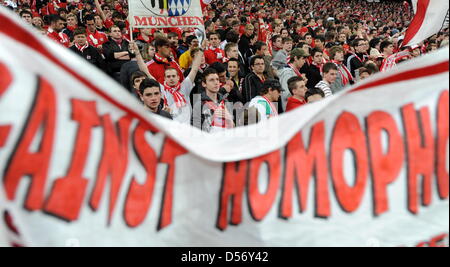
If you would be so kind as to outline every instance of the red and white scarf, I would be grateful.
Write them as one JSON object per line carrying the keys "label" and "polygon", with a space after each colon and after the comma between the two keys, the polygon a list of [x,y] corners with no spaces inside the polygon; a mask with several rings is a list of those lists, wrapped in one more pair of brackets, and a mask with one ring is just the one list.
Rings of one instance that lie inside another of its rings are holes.
{"label": "red and white scarf", "polygon": [[77,48],[82,54],[84,50],[89,46],[87,42],[86,42],[84,46],[81,46],[77,43],[75,43],[76,48]]}
{"label": "red and white scarf", "polygon": [[[171,94],[172,94],[175,104],[177,108],[181,108],[185,106],[186,106],[187,103],[185,98],[184,95],[179,92],[181,87],[181,83],[177,83],[179,84],[174,87],[171,87],[166,84],[166,81],[163,86],[164,86],[165,91],[166,91]],[[164,102],[168,107],[168,102],[166,97],[164,97]]]}
{"label": "red and white scarf", "polygon": [[211,101],[207,101],[205,104],[212,110],[213,114],[211,125],[211,127],[216,127],[226,129],[233,128],[233,122],[228,119],[225,117],[220,117],[216,115],[215,111],[218,110],[223,110],[227,112],[225,105],[225,101],[223,100],[217,105]]}
{"label": "red and white scarf", "polygon": [[341,63],[341,62],[334,60],[330,61],[335,64],[338,68],[339,73],[342,79],[343,84],[344,86],[350,83],[351,80],[353,80],[353,77],[351,73],[346,67],[346,66]]}
{"label": "red and white scarf", "polygon": [[323,72],[323,67],[326,62],[321,64],[317,64],[313,61],[312,60],[311,65],[312,65],[316,66],[320,71],[321,76]]}
{"label": "red and white scarf", "polygon": [[296,68],[295,67],[293,64],[289,63],[288,66],[295,72],[298,77],[303,77],[299,70]]}
{"label": "red and white scarf", "polygon": [[169,60],[165,57],[163,57],[157,53],[156,52],[154,57],[157,61],[170,65]]}
{"label": "red and white scarf", "polygon": [[270,114],[271,114],[270,117],[275,116],[279,115],[278,114],[278,110],[275,106],[267,97],[263,96],[262,96],[269,104],[272,111]]}
{"label": "red and white scarf", "polygon": [[380,71],[383,72],[384,72],[395,67],[396,66],[398,61],[407,58],[409,58],[410,54],[408,51],[404,51],[397,53],[390,56],[383,60],[382,67],[381,65]]}

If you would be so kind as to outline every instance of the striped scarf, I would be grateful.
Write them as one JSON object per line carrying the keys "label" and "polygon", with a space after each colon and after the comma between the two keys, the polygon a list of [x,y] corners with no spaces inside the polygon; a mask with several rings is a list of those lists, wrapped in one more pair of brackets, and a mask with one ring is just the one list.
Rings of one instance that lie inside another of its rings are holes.
{"label": "striped scarf", "polygon": [[[168,93],[172,94],[176,107],[179,108],[186,106],[187,103],[185,98],[184,95],[179,92],[181,87],[181,83],[177,83],[179,84],[174,87],[171,87],[166,84],[166,82],[164,82],[164,88]],[[168,102],[166,97],[164,97],[164,102],[168,107]]]}
{"label": "striped scarf", "polygon": [[344,86],[350,83],[353,79],[353,77],[351,73],[347,68],[347,67],[340,62],[335,60],[330,61],[335,64],[338,68],[338,71],[342,79],[343,84]]}
{"label": "striped scarf", "polygon": [[384,59],[382,65],[380,69],[381,72],[384,72],[393,68],[397,65],[398,61],[403,60],[401,59],[409,58],[410,54],[408,51],[401,51],[401,52],[394,54]]}
{"label": "striped scarf", "polygon": [[77,43],[75,43],[76,48],[77,48],[82,54],[84,50],[89,46],[87,42],[86,43],[84,46],[82,46]]}
{"label": "striped scarf", "polygon": [[298,77],[303,77],[299,70],[292,65],[294,64],[289,63],[288,66],[295,72]]}
{"label": "striped scarf", "polygon": [[211,127],[216,127],[226,129],[233,128],[233,122],[226,118],[227,117],[222,117],[216,116],[215,111],[218,110],[223,110],[227,112],[225,105],[225,101],[223,100],[218,104],[220,105],[216,105],[214,102],[210,101],[205,102],[209,109],[211,109],[213,114],[211,125]]}

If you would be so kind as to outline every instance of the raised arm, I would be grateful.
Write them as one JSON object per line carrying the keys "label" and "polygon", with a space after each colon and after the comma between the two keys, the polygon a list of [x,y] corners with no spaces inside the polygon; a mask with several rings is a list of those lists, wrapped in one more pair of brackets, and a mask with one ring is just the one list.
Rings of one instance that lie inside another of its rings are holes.
{"label": "raised arm", "polygon": [[193,60],[192,67],[190,72],[188,76],[189,80],[190,79],[192,83],[193,82],[195,81],[195,78],[201,65],[203,56],[203,52],[202,51],[198,51],[200,52],[197,52]]}
{"label": "raised arm", "polygon": [[94,1],[96,8],[97,12],[100,16],[102,19],[104,23],[106,19],[106,17],[103,11],[99,2],[99,0],[94,0]]}
{"label": "raised arm", "polygon": [[149,72],[147,66],[144,61],[141,54],[139,49],[137,45],[133,40],[131,43],[130,41],[130,46],[134,53],[136,57],[138,65],[140,70],[146,74],[149,78],[156,80]]}

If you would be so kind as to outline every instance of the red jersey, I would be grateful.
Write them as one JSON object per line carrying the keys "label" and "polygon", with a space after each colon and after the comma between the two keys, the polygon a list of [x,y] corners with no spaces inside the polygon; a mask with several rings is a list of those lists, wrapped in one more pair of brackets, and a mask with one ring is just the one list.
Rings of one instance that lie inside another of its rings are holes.
{"label": "red jersey", "polygon": [[286,108],[286,112],[293,110],[301,106],[306,104],[306,102],[303,98],[303,100],[300,100],[294,97],[289,97],[291,98],[288,98],[287,106]]}
{"label": "red jersey", "polygon": [[102,45],[108,41],[108,38],[106,34],[102,32],[96,30],[94,33],[92,33],[87,29],[86,28],[87,37],[89,44],[94,47],[97,48]]}
{"label": "red jersey", "polygon": [[104,22],[105,27],[109,29],[110,28],[114,25],[114,21],[113,23],[112,19],[106,19]]}
{"label": "red jersey", "polygon": [[70,46],[70,42],[69,38],[66,34],[62,33],[63,32],[58,33],[54,31],[52,30],[54,29],[49,29],[47,33],[47,36],[57,42],[63,45],[68,48]]}
{"label": "red jersey", "polygon": [[225,58],[225,51],[219,48],[213,48],[211,47],[204,52],[206,64],[211,65],[216,62],[223,62],[223,58]]}
{"label": "red jersey", "polygon": [[149,72],[160,84],[164,84],[164,78],[165,70],[168,68],[175,68],[177,71],[180,78],[180,82],[184,81],[184,76],[182,71],[180,67],[175,61],[164,58],[157,54],[155,54],[155,56],[153,60],[147,63],[147,67]]}

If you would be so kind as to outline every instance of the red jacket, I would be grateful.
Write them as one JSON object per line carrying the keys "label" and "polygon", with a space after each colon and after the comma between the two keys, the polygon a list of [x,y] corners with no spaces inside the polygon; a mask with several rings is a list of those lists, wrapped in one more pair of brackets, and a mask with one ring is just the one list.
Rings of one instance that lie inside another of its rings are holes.
{"label": "red jacket", "polygon": [[68,48],[70,46],[70,42],[69,37],[65,34],[61,32],[59,33],[56,32],[51,29],[49,29],[48,33],[47,31],[47,36],[57,42],[63,45]]}
{"label": "red jacket", "polygon": [[87,39],[90,45],[95,47],[96,48],[97,48],[102,45],[108,41],[108,38],[106,34],[97,30],[93,33],[92,33],[87,29],[86,28],[87,38]]}
{"label": "red jacket", "polygon": [[184,79],[183,73],[181,70],[180,66],[174,61],[173,60],[169,61],[163,62],[157,59],[157,56],[155,55],[154,59],[148,63],[147,67],[149,72],[160,84],[164,84],[164,73],[167,68],[174,68],[177,70],[180,77],[180,81],[181,83]]}
{"label": "red jacket", "polygon": [[217,48],[214,50],[210,49],[208,49],[204,52],[205,58],[205,62],[209,65],[211,65],[216,62],[223,62],[224,57],[225,59],[225,53],[223,49]]}
{"label": "red jacket", "polygon": [[293,110],[301,106],[306,104],[306,102],[303,98],[303,100],[298,100],[297,98],[291,97],[289,98],[288,99],[286,110],[286,112]]}

